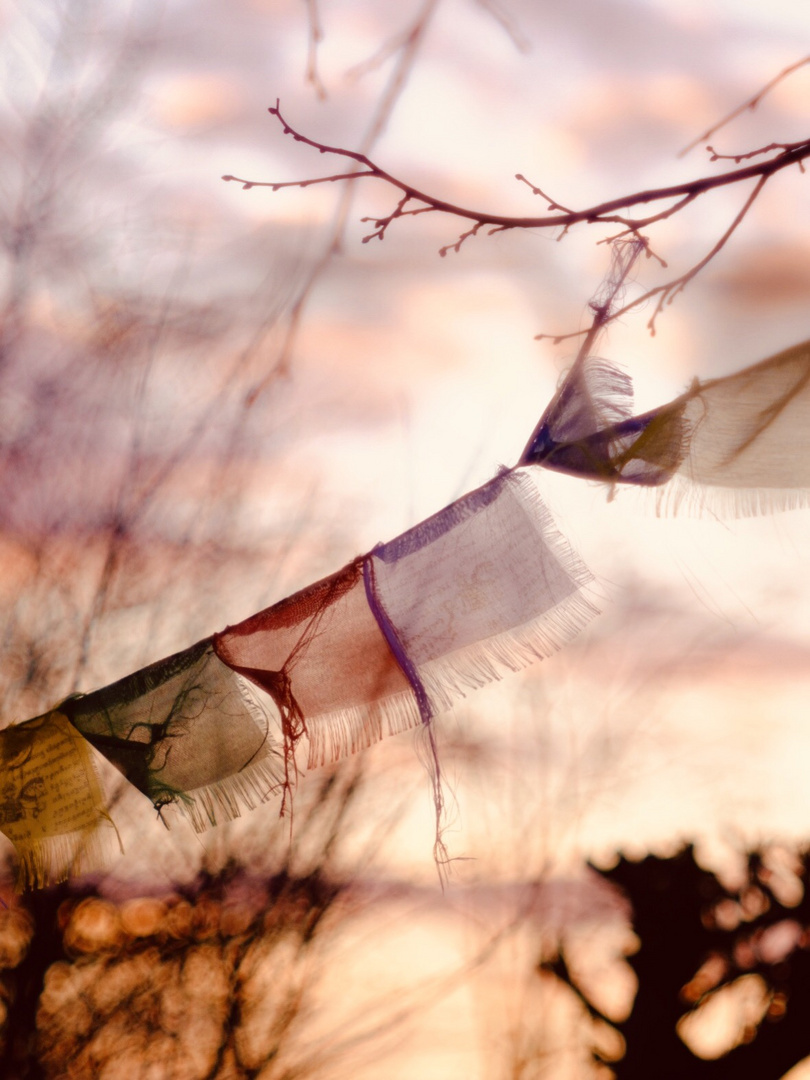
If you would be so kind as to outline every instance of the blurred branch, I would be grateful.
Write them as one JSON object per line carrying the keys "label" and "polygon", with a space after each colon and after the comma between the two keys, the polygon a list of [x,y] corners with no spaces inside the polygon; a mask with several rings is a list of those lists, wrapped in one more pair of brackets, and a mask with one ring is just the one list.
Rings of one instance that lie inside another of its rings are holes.
{"label": "blurred branch", "polygon": [[[390,39],[370,60],[354,69],[349,75],[360,76],[399,51],[399,57],[373,115],[361,144],[364,153],[369,153],[383,132],[401,94],[405,87],[419,49],[427,31],[431,19],[441,0],[426,0],[413,21],[406,30]],[[289,310],[286,332],[280,347],[276,362],[269,372],[253,386],[246,399],[246,405],[251,406],[274,379],[288,373],[294,347],[305,309],[314,288],[333,260],[341,251],[345,228],[354,195],[353,186],[347,183],[342,193],[335,212],[329,236],[320,256],[315,262]],[[353,174],[347,174],[346,179],[352,179]],[[312,21],[312,5],[309,17]],[[318,26],[311,21],[311,27]]]}
{"label": "blurred branch", "polygon": [[475,0],[476,4],[489,14],[502,28],[519,52],[526,53],[530,51],[531,43],[522,31],[518,22],[497,0]]}
{"label": "blurred branch", "polygon": [[318,67],[318,48],[323,39],[323,32],[319,17],[318,0],[306,0],[309,25],[308,47],[306,69],[306,79],[313,87],[319,100],[324,100],[327,96],[326,89],[320,75]]}
{"label": "blurred branch", "polygon": [[[372,116],[360,147],[361,154],[368,155],[385,129],[397,103],[406,86],[418,54],[441,0],[425,0],[412,21],[404,30],[390,36],[370,57],[351,68],[347,74],[349,79],[356,80],[379,68],[394,55],[398,58]],[[354,196],[352,181],[357,174],[352,172],[332,178],[346,182],[335,212],[329,237],[290,309],[285,337],[280,347],[277,361],[268,374],[255,385],[248,395],[247,404],[252,405],[274,379],[287,373],[304,312],[314,288],[341,250],[348,216]],[[479,5],[499,23],[520,51],[527,51],[528,45],[517,24],[496,0],[475,0]],[[310,24],[310,38],[307,77],[322,97],[316,66],[316,49],[323,37],[317,10],[317,0],[307,0]]]}

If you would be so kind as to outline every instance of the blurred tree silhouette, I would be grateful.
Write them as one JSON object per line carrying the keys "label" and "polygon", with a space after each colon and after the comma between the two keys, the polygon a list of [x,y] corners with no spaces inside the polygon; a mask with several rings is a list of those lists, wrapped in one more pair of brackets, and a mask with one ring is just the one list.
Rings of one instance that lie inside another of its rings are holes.
{"label": "blurred tree silhouette", "polygon": [[205,870],[167,895],[135,896],[115,901],[89,881],[40,891],[26,898],[26,907],[5,909],[0,920],[5,1012],[0,1067],[3,1077],[182,1076],[197,1078],[320,1075],[340,1056],[340,1037],[312,1027],[323,961],[338,928],[358,905],[332,859],[336,824],[343,821],[362,780],[356,769],[326,777],[300,819],[300,836],[311,840],[306,855],[302,843],[288,850],[274,873],[247,870],[242,857],[212,872]]}
{"label": "blurred tree silhouette", "polygon": [[[203,236],[193,218],[178,222],[162,193],[110,138],[125,109],[132,110],[155,42],[157,12],[149,4],[128,8],[92,4],[36,6],[5,46],[7,106],[0,121],[6,156],[0,226],[4,273],[0,293],[0,525],[6,570],[1,701],[5,717],[20,719],[83,685],[98,683],[160,651],[166,641],[183,643],[210,623],[209,599],[192,583],[213,572],[229,577],[253,555],[279,544],[278,536],[259,538],[247,528],[244,494],[251,479],[245,463],[268,453],[274,425],[245,404],[246,383],[287,296],[278,273],[294,278],[289,266],[266,272],[236,299],[223,276],[214,285],[195,264],[195,246],[215,259],[216,236]],[[261,237],[229,239],[230,258],[242,259]]]}
{"label": "blurred tree silhouette", "polygon": [[[670,857],[648,856],[639,862],[621,858],[613,869],[599,872],[603,879],[623,891],[632,906],[632,923],[640,942],[637,952],[627,960],[637,980],[636,998],[628,1019],[618,1021],[598,1009],[569,966],[564,940],[556,957],[540,961],[540,973],[551,973],[573,992],[593,1021],[613,1026],[622,1036],[624,1053],[610,1065],[618,1080],[691,1077],[722,1080],[742,1076],[778,1080],[810,1054],[807,1018],[810,1001],[810,900],[805,886],[810,870],[810,854],[762,851],[748,854],[743,882],[732,889],[697,863],[691,845]],[[725,998],[734,1019],[718,1037],[708,1030]],[[602,1060],[598,1051],[593,1051],[595,1063]]]}

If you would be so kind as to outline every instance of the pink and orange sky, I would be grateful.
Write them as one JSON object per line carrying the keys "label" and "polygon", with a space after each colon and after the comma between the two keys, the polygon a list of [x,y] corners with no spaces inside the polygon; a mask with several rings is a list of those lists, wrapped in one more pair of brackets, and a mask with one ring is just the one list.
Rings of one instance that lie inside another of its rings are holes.
{"label": "pink and orange sky", "polygon": [[[810,837],[810,732],[806,716],[810,669],[810,510],[751,520],[655,517],[654,504],[549,473],[538,481],[561,527],[598,578],[604,614],[573,646],[521,676],[480,693],[442,722],[444,739],[468,738],[480,752],[454,759],[450,776],[459,808],[448,841],[461,886],[533,878],[576,861],[695,839],[715,854],[734,844]],[[264,418],[238,452],[245,497],[238,510],[243,537],[283,537],[275,556],[237,584],[212,578],[208,609],[222,614],[217,625],[186,630],[182,617],[170,620],[136,662],[151,660],[291,592],[413,524],[516,459],[576,347],[534,337],[579,328],[609,263],[602,235],[581,227],[567,237],[520,231],[470,238],[458,254],[437,255],[464,227],[435,213],[395,222],[382,242],[361,243],[369,227],[359,220],[392,210],[397,197],[374,180],[357,184],[341,251],[312,290],[286,376],[263,398]],[[169,287],[183,266],[183,289],[257,316],[288,305],[328,238],[340,192],[335,185],[244,191],[221,175],[287,182],[340,168],[285,136],[266,108],[279,98],[286,118],[301,132],[332,145],[359,149],[397,57],[357,70],[410,23],[422,6],[322,0],[318,69],[328,95],[321,100],[307,79],[307,6],[295,0],[166,0],[159,13],[133,3],[132,17],[156,42],[126,107],[117,114],[76,192],[75,223],[107,256],[93,295]],[[540,213],[544,205],[513,177],[519,171],[565,205],[580,206],[715,170],[704,149],[679,150],[809,49],[810,9],[792,1],[505,0],[506,29],[486,3],[439,0],[402,91],[371,156],[392,173],[449,201],[505,213]],[[726,249],[647,331],[648,309],[629,315],[603,336],[599,352],[632,375],[642,410],[675,396],[693,379],[727,374],[810,337],[810,181],[798,171],[775,178]],[[379,859],[377,874],[433,888],[432,813],[425,779],[406,736],[371,751],[372,767],[404,778],[415,794]],[[41,30],[19,6],[0,4],[6,66],[5,129],[37,100],[53,73]],[[804,68],[712,141],[724,153],[806,136],[810,68]],[[732,220],[743,196],[718,191],[657,229],[652,244],[677,274],[701,258]],[[485,1076],[486,1054],[472,1055],[456,1030],[444,1060],[430,1031],[384,1075]],[[44,275],[33,282],[30,311],[43,336],[88,343],[85,311]],[[153,373],[157,432],[218,377],[214,365],[185,365]],[[176,479],[173,508],[178,536],[194,517],[194,493],[216,465],[217,435]],[[139,875],[167,836],[146,805],[123,830],[130,852],[119,873]],[[444,940],[450,967],[465,952],[464,931],[432,926],[433,913],[412,931],[427,954]],[[0,537],[3,590],[25,581],[25,556],[11,532]],[[9,199],[24,188],[11,155],[2,169]],[[123,674],[102,654],[86,678],[110,679]],[[269,330],[264,355],[270,363],[283,336],[283,319]],[[666,279],[651,261],[640,268],[638,289]],[[109,11],[92,47],[112,35],[122,13]],[[150,604],[143,598],[120,632],[130,634]],[[270,805],[255,812],[260,824],[276,814]],[[413,1072],[426,1053],[437,1068]],[[235,842],[250,821],[225,830]]]}

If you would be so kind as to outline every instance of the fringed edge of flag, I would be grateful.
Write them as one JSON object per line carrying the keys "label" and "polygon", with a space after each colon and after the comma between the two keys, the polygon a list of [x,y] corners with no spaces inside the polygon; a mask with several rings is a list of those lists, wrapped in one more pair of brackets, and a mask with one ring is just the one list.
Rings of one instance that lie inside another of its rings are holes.
{"label": "fringed edge of flag", "polygon": [[271,728],[272,722],[280,729],[280,714],[273,715],[275,704],[269,695],[254,690],[249,681],[234,670],[234,679],[243,702],[266,739],[253,759],[237,772],[206,785],[177,794],[172,803],[189,821],[196,832],[200,833],[223,822],[240,818],[243,810],[252,811],[282,790],[286,779],[282,746],[274,740]]}
{"label": "fringed edge of flag", "polygon": [[583,374],[594,413],[603,413],[600,427],[632,417],[634,401],[634,389],[632,377],[628,374],[614,361],[591,355],[586,358],[583,365]]}
{"label": "fringed edge of flag", "polygon": [[205,786],[180,793],[170,804],[178,809],[188,820],[197,834],[224,822],[241,818],[243,809],[250,811],[267,802],[284,787],[283,761],[280,753],[271,757],[259,759],[241,771]]}
{"label": "fringed edge of flag", "polygon": [[672,479],[655,492],[655,514],[661,517],[673,517],[679,515],[697,518],[710,517],[725,519],[756,517],[810,507],[810,488],[791,488],[733,487],[700,483],[683,474],[676,474]]}
{"label": "fringed edge of flag", "polygon": [[367,704],[352,706],[338,711],[307,718],[307,729],[309,740],[309,751],[307,768],[312,769],[328,764],[367,748],[387,736],[395,735],[418,726],[422,719],[416,698],[412,691],[407,690],[400,693],[388,696]]}
{"label": "fringed edge of flag", "polygon": [[593,575],[558,528],[534,481],[533,475],[527,471],[511,471],[508,478],[526,505],[544,543],[573,585],[572,591],[553,606],[527,622],[496,635],[419,665],[418,669],[436,712],[451,708],[455,700],[465,697],[468,690],[475,690],[557,652],[583,629],[600,611],[589,588],[595,581]]}
{"label": "fringed edge of flag", "polygon": [[67,880],[72,877],[106,870],[114,856],[122,851],[117,831],[109,820],[86,830],[79,830],[16,843],[15,848],[19,861],[15,888],[20,892],[27,888],[45,888]]}
{"label": "fringed edge of flag", "polygon": [[468,691],[478,689],[554,654],[581,631],[601,611],[589,597],[576,592],[538,618],[501,634],[465,647],[443,657],[420,665],[419,671],[436,712],[447,710],[459,699],[466,697]]}

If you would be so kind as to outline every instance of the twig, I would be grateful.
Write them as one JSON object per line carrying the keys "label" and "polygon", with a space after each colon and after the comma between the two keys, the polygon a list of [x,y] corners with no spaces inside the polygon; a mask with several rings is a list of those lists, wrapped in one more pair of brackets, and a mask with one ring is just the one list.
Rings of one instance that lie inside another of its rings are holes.
{"label": "twig", "polygon": [[[680,276],[647,292],[605,317],[610,322],[655,297],[659,298],[647,326],[654,335],[657,316],[723,248],[771,177],[780,171],[794,165],[805,171],[804,161],[810,156],[810,139],[792,143],[774,143],[733,157],[736,162],[753,158],[761,159],[729,171],[662,188],[644,190],[578,210],[563,206],[519,173],[515,177],[547,202],[550,213],[540,216],[506,216],[462,207],[431,195],[396,177],[375,163],[366,153],[333,146],[310,138],[295,130],[284,118],[278,101],[269,111],[279,121],[285,134],[319,152],[350,160],[358,166],[355,170],[295,181],[256,181],[227,175],[222,179],[240,182],[245,188],[268,187],[275,191],[288,187],[307,187],[315,184],[371,178],[381,180],[400,192],[401,196],[391,213],[378,218],[363,218],[363,222],[373,222],[374,228],[362,240],[383,239],[388,228],[398,218],[431,212],[444,213],[473,222],[472,227],[460,234],[456,240],[441,247],[438,254],[445,256],[452,251],[458,253],[465,242],[487,225],[489,234],[512,229],[561,229],[560,239],[576,224],[612,224],[622,226],[619,232],[600,241],[613,244],[630,237],[663,267],[667,265],[664,259],[651,250],[649,240],[641,231],[677,214],[706,192],[755,179],[755,186],[730,226],[705,257]],[[621,211],[656,203],[668,203],[663,208],[644,216],[633,217]],[[557,342],[589,332],[585,330],[563,335],[540,334],[539,338],[553,337]],[[725,155],[715,155],[714,161]]]}
{"label": "twig", "polygon": [[574,211],[553,199],[549,196],[540,188],[532,183],[522,174],[519,173],[515,175],[515,179],[526,184],[531,190],[533,194],[538,195],[547,201],[549,210],[559,210],[566,213],[574,213]]}
{"label": "twig", "polygon": [[482,222],[477,222],[472,228],[462,233],[454,243],[444,246],[439,249],[440,256],[445,257],[449,251],[459,252],[461,247],[465,240],[476,235],[479,230],[482,226]]}
{"label": "twig", "polygon": [[755,94],[691,142],[679,152],[679,157],[683,157],[694,148],[704,143],[716,133],[746,111],[753,111],[764,97],[778,84],[798,69],[810,63],[810,54],[782,70],[781,72],[767,83]]}
{"label": "twig", "polygon": [[[784,150],[789,148],[790,144],[780,143],[771,143],[766,146],[749,151],[736,154],[721,153],[717,151],[711,146],[707,146],[706,149],[710,156],[712,162],[720,160],[732,160],[738,164],[744,160],[749,160],[775,150]],[[799,162],[800,169],[804,171],[803,163]]]}
{"label": "twig", "polygon": [[[257,181],[226,174],[222,180],[239,182],[246,188],[267,187],[273,190],[368,177],[381,180],[402,192],[410,200],[416,201],[431,209],[485,225],[497,226],[499,230],[570,227],[576,224],[615,223],[634,231],[669,216],[699,196],[711,190],[736,184],[749,179],[767,179],[778,172],[810,157],[810,139],[778,146],[778,152],[768,159],[713,176],[700,177],[680,184],[644,190],[578,210],[572,210],[551,202],[552,213],[539,216],[518,216],[495,214],[463,207],[431,195],[396,177],[375,163],[364,153],[330,145],[310,138],[295,130],[284,118],[278,102],[267,111],[278,119],[285,134],[323,154],[333,155],[355,161],[362,169],[293,181]],[[646,218],[634,218],[617,213],[622,210],[665,200],[676,200],[675,205]],[[378,228],[403,215],[396,208],[389,216],[374,220]],[[518,173],[517,177],[548,200],[547,196]]]}

